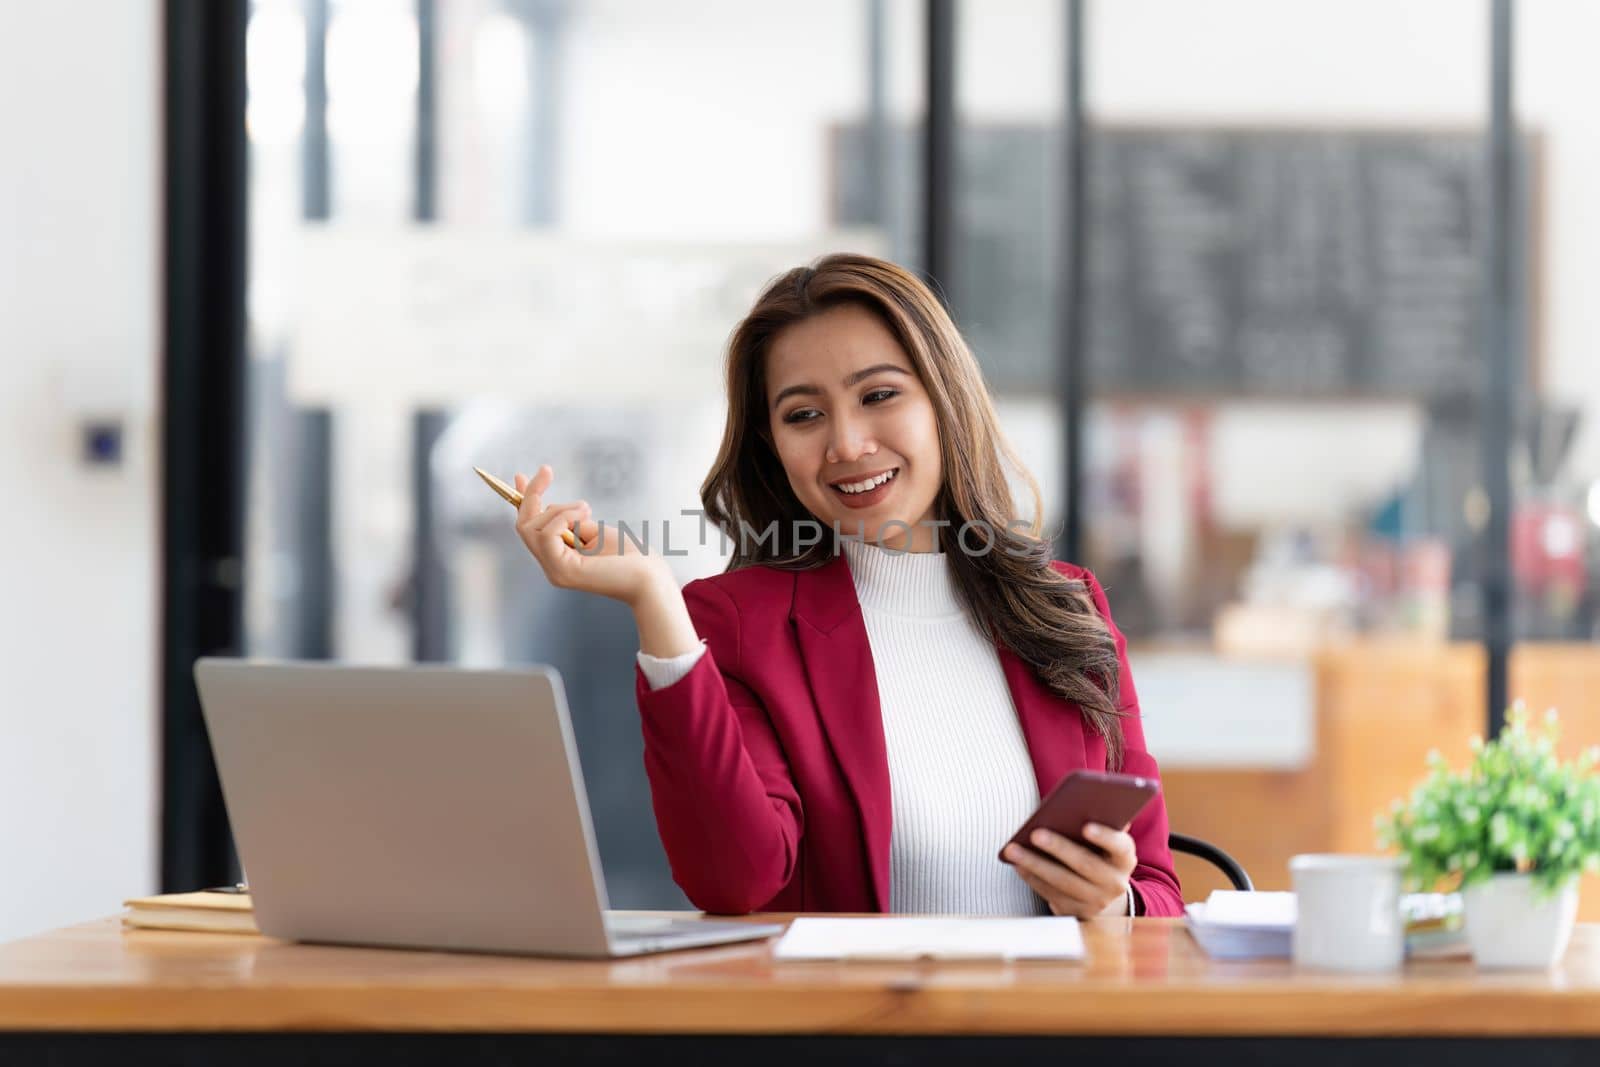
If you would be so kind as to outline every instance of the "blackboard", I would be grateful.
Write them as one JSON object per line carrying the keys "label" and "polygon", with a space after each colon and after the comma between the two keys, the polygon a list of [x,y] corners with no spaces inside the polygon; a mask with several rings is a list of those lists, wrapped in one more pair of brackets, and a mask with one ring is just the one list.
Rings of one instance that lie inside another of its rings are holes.
{"label": "blackboard", "polygon": [[[1481,390],[1485,354],[1486,134],[1468,131],[1203,128],[1096,128],[1090,133],[1087,306],[1088,370],[1096,394],[1216,397],[1467,399]],[[1058,355],[1053,262],[1058,233],[1056,132],[1046,127],[968,125],[958,135],[957,264],[947,289],[952,308],[996,390],[1028,393],[1054,387]],[[875,191],[865,126],[843,126],[834,131],[832,214],[840,224],[883,224],[896,256],[909,263],[920,258],[920,209],[914,198]],[[902,126],[888,131],[886,191],[904,190],[920,156],[920,134]],[[1522,218],[1533,182],[1531,142],[1521,150]]]}

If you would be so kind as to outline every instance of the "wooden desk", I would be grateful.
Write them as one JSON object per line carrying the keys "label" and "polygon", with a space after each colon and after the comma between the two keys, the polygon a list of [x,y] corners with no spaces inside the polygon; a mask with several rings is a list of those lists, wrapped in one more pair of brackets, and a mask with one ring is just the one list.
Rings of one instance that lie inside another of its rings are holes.
{"label": "wooden desk", "polygon": [[1581,926],[1561,967],[1547,974],[1480,974],[1466,960],[1412,963],[1401,976],[1347,976],[1297,972],[1287,961],[1213,962],[1200,951],[1176,920],[1104,920],[1084,925],[1089,957],[1085,963],[842,964],[773,962],[770,943],[721,947],[603,963],[311,946],[245,936],[123,931],[109,918],[0,947],[0,1062],[138,1062],[317,1063],[372,1058],[389,1064],[447,1062],[483,1052],[620,1062],[667,1056],[667,1062],[780,1062],[825,1056],[840,1063],[969,1059],[1002,1036],[1004,1047],[1125,1063],[1136,1048],[1156,1057],[1240,1056],[1265,1062],[1334,1063],[1358,1054],[1364,1061],[1486,1063],[1537,1047],[1565,1063],[1600,1059],[1600,926]]}

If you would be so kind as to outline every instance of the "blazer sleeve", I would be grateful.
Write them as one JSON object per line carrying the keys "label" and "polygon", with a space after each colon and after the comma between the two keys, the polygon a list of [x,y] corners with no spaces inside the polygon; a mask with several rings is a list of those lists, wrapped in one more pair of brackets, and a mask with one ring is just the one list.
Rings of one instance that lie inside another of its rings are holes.
{"label": "blazer sleeve", "polygon": [[[1175,872],[1168,842],[1169,826],[1163,791],[1134,820],[1129,830],[1135,841],[1138,861],[1130,880],[1137,900],[1139,914],[1153,916],[1180,916],[1184,913],[1181,887]],[[1084,571],[1082,575],[1095,606],[1106,622],[1115,640],[1119,671],[1118,707],[1124,742],[1122,771],[1159,780],[1159,767],[1146,747],[1137,695],[1126,653],[1126,639],[1113,621],[1105,592],[1091,572]]]}
{"label": "blazer sleeve", "polygon": [[796,873],[803,822],[801,805],[784,752],[761,701],[743,680],[739,610],[728,594],[711,581],[701,580],[687,584],[683,594],[696,628],[709,649],[679,681],[655,690],[636,666],[636,694],[642,720],[645,765],[657,824],[674,879],[695,906],[711,913],[742,914],[756,910],[774,898]]}

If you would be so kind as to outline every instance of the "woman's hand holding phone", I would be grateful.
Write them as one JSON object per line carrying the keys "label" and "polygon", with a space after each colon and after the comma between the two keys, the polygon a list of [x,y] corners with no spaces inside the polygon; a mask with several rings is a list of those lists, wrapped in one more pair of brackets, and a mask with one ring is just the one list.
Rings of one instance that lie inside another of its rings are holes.
{"label": "woman's hand holding phone", "polygon": [[1135,842],[1130,834],[1091,822],[1084,825],[1083,836],[1096,847],[1092,848],[1044,828],[1035,829],[1028,837],[1032,850],[1012,842],[1006,846],[1002,857],[1014,867],[1019,875],[1048,905],[1054,915],[1071,915],[1083,919],[1127,914],[1129,881],[1137,862]]}
{"label": "woman's hand holding phone", "polygon": [[1080,769],[1065,775],[999,854],[1001,860],[1014,866],[1023,880],[1049,904],[1053,913],[1084,918],[1128,913],[1129,881],[1137,862],[1136,843],[1126,829],[1142,809],[1160,792],[1157,780],[1133,775]]}

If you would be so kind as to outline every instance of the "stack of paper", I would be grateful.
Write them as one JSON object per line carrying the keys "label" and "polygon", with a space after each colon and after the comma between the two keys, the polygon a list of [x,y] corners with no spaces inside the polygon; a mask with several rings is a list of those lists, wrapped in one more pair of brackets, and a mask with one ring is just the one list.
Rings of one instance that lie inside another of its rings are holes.
{"label": "stack of paper", "polygon": [[[1292,937],[1296,919],[1295,895],[1291,892],[1252,892],[1214,891],[1205,903],[1193,903],[1186,906],[1186,926],[1208,955],[1218,958],[1289,958],[1292,953]],[[1406,921],[1406,955],[1415,958],[1438,958],[1468,954],[1468,948],[1462,928],[1460,899],[1457,894],[1408,894],[1401,898],[1401,909]]]}
{"label": "stack of paper", "polygon": [[233,933],[259,933],[254,920],[251,898],[245,893],[199,891],[129,899],[124,902],[127,909],[122,918],[123,927]]}
{"label": "stack of paper", "polygon": [[894,917],[886,918],[797,918],[773,950],[778,960],[865,959],[869,960],[948,959],[1082,959],[1085,951],[1077,920],[1070,917],[992,918],[946,918]]}
{"label": "stack of paper", "polygon": [[1211,957],[1228,959],[1249,958],[1286,958],[1291,955],[1293,931],[1296,919],[1296,901],[1293,892],[1248,892],[1219,890],[1211,893],[1206,902],[1186,905],[1186,925],[1198,943]]}
{"label": "stack of paper", "polygon": [[1406,950],[1409,958],[1450,958],[1470,955],[1470,947],[1464,931],[1462,902],[1459,893],[1413,893],[1401,898],[1402,912],[1406,920]]}

